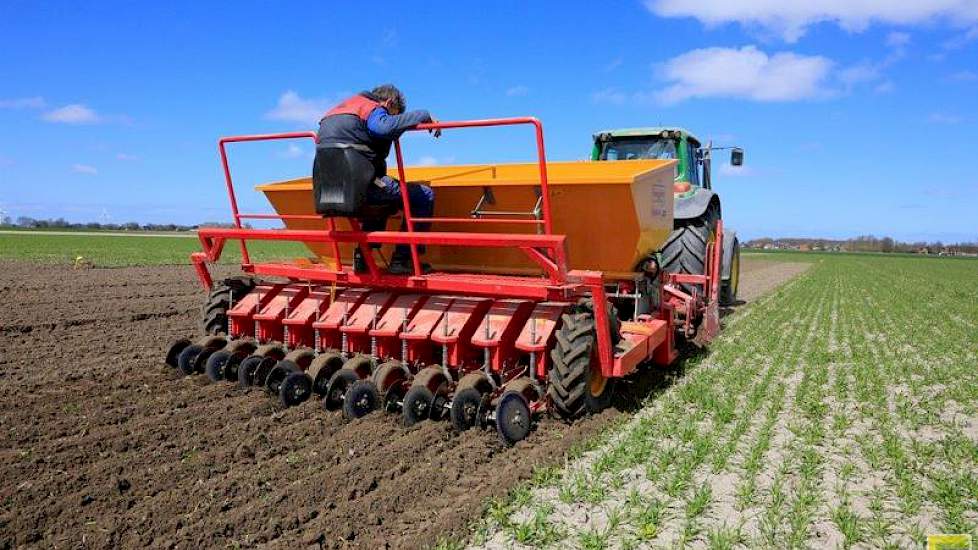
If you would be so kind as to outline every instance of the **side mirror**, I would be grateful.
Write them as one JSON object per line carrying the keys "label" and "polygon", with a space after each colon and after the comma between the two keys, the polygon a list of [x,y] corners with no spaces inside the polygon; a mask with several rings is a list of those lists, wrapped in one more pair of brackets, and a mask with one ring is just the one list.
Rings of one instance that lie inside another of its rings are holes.
{"label": "side mirror", "polygon": [[744,157],[744,153],[743,149],[734,147],[731,152],[730,162],[732,166],[742,166]]}

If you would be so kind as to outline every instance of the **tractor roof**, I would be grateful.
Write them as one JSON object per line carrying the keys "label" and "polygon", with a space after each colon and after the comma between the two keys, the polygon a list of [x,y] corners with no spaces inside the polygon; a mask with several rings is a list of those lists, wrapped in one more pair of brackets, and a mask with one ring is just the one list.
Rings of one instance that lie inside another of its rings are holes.
{"label": "tractor roof", "polygon": [[693,141],[698,145],[702,143],[697,137],[686,129],[681,127],[660,126],[628,128],[608,130],[598,132],[593,136],[596,138],[600,135],[606,135],[610,137],[638,137],[651,136],[660,134],[664,131],[675,132],[679,132],[684,136]]}

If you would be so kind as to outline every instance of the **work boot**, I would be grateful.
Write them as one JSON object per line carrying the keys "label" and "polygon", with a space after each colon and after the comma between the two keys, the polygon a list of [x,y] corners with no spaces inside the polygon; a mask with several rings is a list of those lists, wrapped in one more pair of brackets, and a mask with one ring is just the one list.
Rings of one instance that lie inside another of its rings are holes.
{"label": "work boot", "polygon": [[366,273],[369,271],[367,265],[359,247],[354,249],[353,258],[354,273]]}
{"label": "work boot", "polygon": [[[389,274],[400,275],[413,275],[413,267],[410,255],[395,254],[392,257],[388,268]],[[431,268],[430,264],[422,262],[421,267],[422,273],[431,273]]]}

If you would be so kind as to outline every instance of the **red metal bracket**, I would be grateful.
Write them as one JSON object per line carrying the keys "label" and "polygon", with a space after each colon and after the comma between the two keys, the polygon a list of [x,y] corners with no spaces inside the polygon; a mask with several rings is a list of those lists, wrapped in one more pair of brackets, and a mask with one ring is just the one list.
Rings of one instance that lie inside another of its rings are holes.
{"label": "red metal bracket", "polygon": [[407,361],[406,353],[403,353],[398,336],[429,298],[425,295],[413,294],[405,294],[398,297],[382,316],[373,329],[369,331],[369,335],[377,339],[377,356],[381,358],[389,358],[398,357],[403,363]]}
{"label": "red metal bracket", "polygon": [[324,314],[312,324],[313,328],[319,334],[320,348],[340,350],[342,340],[339,328],[349,317],[370,293],[370,289],[354,288],[338,292]]}
{"label": "red metal bracket", "polygon": [[472,336],[483,317],[492,305],[493,301],[487,298],[457,297],[431,332],[431,341],[445,346],[446,351],[444,359],[448,366],[459,368],[472,364],[476,359],[472,353],[471,342]]}
{"label": "red metal bracket", "polygon": [[473,333],[471,339],[471,345],[481,348],[489,349],[490,361],[490,366],[494,372],[502,372],[505,366],[514,363],[516,358],[515,351],[516,338],[529,317],[534,304],[525,300],[496,300],[485,315]]}
{"label": "red metal bracket", "polygon": [[452,304],[454,298],[449,296],[434,296],[429,298],[411,319],[406,328],[400,334],[400,338],[408,343],[406,363],[431,363],[431,342],[429,338],[432,331],[441,319],[445,312]]}

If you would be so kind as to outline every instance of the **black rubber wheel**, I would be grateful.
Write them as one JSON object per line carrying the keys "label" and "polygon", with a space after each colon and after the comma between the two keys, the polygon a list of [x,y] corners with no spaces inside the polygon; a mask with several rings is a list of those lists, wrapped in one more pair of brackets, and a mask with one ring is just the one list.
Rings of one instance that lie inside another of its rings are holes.
{"label": "black rubber wheel", "polygon": [[165,359],[165,364],[173,368],[178,368],[178,359],[180,354],[184,349],[192,344],[192,340],[185,338],[181,338],[174,342],[168,349]]}
{"label": "black rubber wheel", "polygon": [[574,418],[584,414],[600,412],[609,405],[613,392],[614,380],[603,376],[598,368],[597,359],[597,346],[593,316],[590,312],[580,311],[576,313],[567,313],[562,316],[562,325],[556,334],[556,340],[554,348],[551,352],[552,365],[549,373],[548,396],[559,415],[565,418]]}
{"label": "black rubber wheel", "polygon": [[350,370],[356,372],[360,378],[369,378],[377,367],[376,360],[370,356],[361,354],[348,359],[344,364],[342,368],[346,370]]}
{"label": "black rubber wheel", "polygon": [[215,284],[202,307],[201,320],[201,328],[204,334],[214,335],[227,333],[228,320],[227,315],[232,299],[234,303],[238,303],[249,293],[254,289],[255,281],[249,277],[231,277],[219,283]]}
{"label": "black rubber wheel", "polygon": [[396,413],[400,412],[407,389],[404,384],[398,383],[388,388],[382,395],[382,406],[384,411],[388,413]]}
{"label": "black rubber wheel", "polygon": [[251,355],[242,360],[237,370],[237,378],[238,384],[242,387],[248,387],[252,385],[254,374],[259,365],[265,358],[257,355]]}
{"label": "black rubber wheel", "polygon": [[377,388],[380,394],[385,394],[395,385],[400,384],[407,380],[410,375],[406,368],[400,362],[394,361],[390,361],[381,364],[373,372],[371,379]]}
{"label": "black rubber wheel", "polygon": [[194,359],[193,363],[194,373],[204,373],[206,368],[206,364],[210,357],[214,353],[219,350],[205,347]]}
{"label": "black rubber wheel", "polygon": [[[670,234],[661,250],[661,267],[665,272],[674,273],[704,275],[707,258],[707,245],[715,240],[716,232],[716,223],[719,217],[716,207],[712,204],[700,217],[684,220],[675,220],[674,229]],[[695,286],[701,293],[703,289],[697,285],[682,284],[681,286],[689,293]]]}
{"label": "black rubber wheel", "polygon": [[222,350],[212,353],[207,360],[205,368],[205,372],[208,378],[213,382],[217,382],[225,380],[225,376],[224,373],[225,367],[232,355],[231,353]]}
{"label": "black rubber wheel", "polygon": [[251,384],[255,386],[265,387],[267,378],[269,374],[279,361],[277,358],[265,356],[257,366],[252,377]]}
{"label": "black rubber wheel", "polygon": [[721,282],[720,293],[720,305],[725,306],[730,306],[735,304],[737,300],[737,293],[739,285],[740,261],[740,247],[738,238],[734,237],[732,255],[730,259],[731,264],[729,277]]}
{"label": "black rubber wheel", "polygon": [[293,372],[302,372],[297,364],[289,360],[283,360],[276,363],[266,377],[264,384],[266,391],[272,396],[278,396],[280,391],[281,384],[288,375]]}
{"label": "black rubber wheel", "polygon": [[376,385],[369,380],[360,379],[352,383],[347,390],[342,409],[344,417],[348,420],[353,420],[364,416],[375,410],[379,407],[381,400]]}
{"label": "black rubber wheel", "polygon": [[329,381],[322,401],[324,409],[328,411],[332,411],[340,409],[343,405],[345,395],[350,385],[359,380],[357,373],[348,369],[340,369],[333,374]]}
{"label": "black rubber wheel", "polygon": [[475,426],[478,422],[478,413],[482,398],[482,392],[472,386],[456,393],[453,398],[450,413],[450,418],[453,428],[458,432],[463,432]]}
{"label": "black rubber wheel", "polygon": [[238,378],[238,369],[243,360],[249,356],[249,355],[243,352],[236,352],[231,354],[231,355],[225,364],[223,371],[223,376],[226,381],[231,382],[237,382]]}
{"label": "black rubber wheel", "polygon": [[498,402],[496,409],[496,424],[497,432],[505,444],[511,446],[526,437],[530,431],[532,418],[528,404],[523,396],[518,392],[508,391],[503,393]]}
{"label": "black rubber wheel", "polygon": [[[609,321],[609,331],[611,338],[611,342],[613,346],[617,346],[621,339],[621,322],[618,311],[615,305],[609,301],[606,305],[607,316]],[[574,310],[574,312],[586,312],[593,315],[594,309],[593,299],[588,298],[586,299],[581,299]]]}
{"label": "black rubber wheel", "polygon": [[196,344],[191,344],[183,349],[179,354],[177,362],[179,369],[186,375],[191,375],[195,373],[195,368],[194,364],[197,357],[205,349],[201,346]]}
{"label": "black rubber wheel", "polygon": [[422,385],[413,385],[404,396],[402,416],[404,425],[409,427],[419,422],[430,418],[432,404],[434,400],[434,396],[428,388]]}
{"label": "black rubber wheel", "polygon": [[309,376],[302,372],[291,372],[281,383],[279,389],[279,401],[285,407],[289,407],[296,406],[306,401],[312,395],[312,382]]}
{"label": "black rubber wheel", "polygon": [[310,348],[303,347],[295,349],[286,354],[285,359],[294,363],[303,370],[308,369],[316,356],[315,351]]}
{"label": "black rubber wheel", "polygon": [[325,396],[329,382],[334,374],[341,369],[345,360],[343,356],[337,352],[326,352],[315,357],[311,363],[307,373],[312,381],[312,391],[320,396]]}

